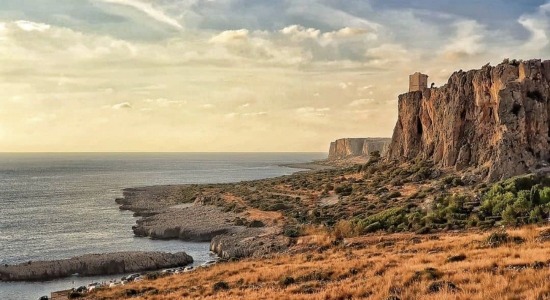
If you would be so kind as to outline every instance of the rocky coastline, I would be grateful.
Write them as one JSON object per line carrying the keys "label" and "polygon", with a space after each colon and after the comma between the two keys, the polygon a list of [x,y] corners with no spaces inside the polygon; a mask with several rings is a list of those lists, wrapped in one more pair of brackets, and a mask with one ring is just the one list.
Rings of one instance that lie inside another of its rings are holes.
{"label": "rocky coastline", "polygon": [[234,187],[239,184],[223,184],[221,185],[178,185],[156,186],[124,189],[124,198],[115,199],[122,210],[133,211],[135,216],[142,216],[131,229],[136,236],[163,240],[178,239],[183,241],[204,242],[211,242],[210,250],[223,259],[230,259],[264,255],[276,251],[282,251],[288,247],[288,239],[282,235],[282,224],[272,224],[268,221],[252,218],[249,211],[236,212],[223,207],[222,203],[227,203],[227,199],[220,198],[227,195],[217,189],[221,186],[229,186]]}
{"label": "rocky coastline", "polygon": [[186,266],[193,262],[193,258],[184,252],[173,253],[155,252],[119,252],[115,253],[93,254],[79,256],[68,259],[49,261],[38,261],[23,263],[15,265],[4,265],[0,266],[0,281],[44,281],[67,277],[77,274],[82,276],[110,275],[157,270],[167,268]]}

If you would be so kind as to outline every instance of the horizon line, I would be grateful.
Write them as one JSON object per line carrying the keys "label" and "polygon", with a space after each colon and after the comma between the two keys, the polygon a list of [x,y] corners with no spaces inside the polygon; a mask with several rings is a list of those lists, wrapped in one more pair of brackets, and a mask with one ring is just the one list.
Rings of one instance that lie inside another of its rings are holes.
{"label": "horizon line", "polygon": [[219,153],[329,153],[325,151],[21,151],[17,152],[11,151],[0,151],[0,154],[102,154],[100,153],[109,154],[118,154],[116,153],[125,154],[140,154],[155,153],[159,154],[164,153],[171,154],[169,153],[177,154],[181,153],[194,154],[199,154],[210,153],[214,154]]}

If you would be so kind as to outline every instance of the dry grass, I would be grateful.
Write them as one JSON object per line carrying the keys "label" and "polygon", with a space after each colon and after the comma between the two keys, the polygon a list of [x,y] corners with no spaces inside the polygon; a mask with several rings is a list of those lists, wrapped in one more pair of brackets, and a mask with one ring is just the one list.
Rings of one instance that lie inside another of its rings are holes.
{"label": "dry grass", "polygon": [[[471,232],[422,236],[411,234],[372,235],[349,239],[336,246],[330,246],[332,238],[327,232],[313,228],[306,230],[311,235],[302,238],[292,249],[292,253],[261,259],[249,259],[238,262],[224,263],[189,273],[129,285],[115,289],[100,291],[91,295],[89,299],[121,299],[126,297],[127,291],[133,289],[140,292],[153,288],[134,299],[176,299],[187,298],[222,299],[385,299],[392,295],[407,299],[550,299],[550,243],[537,242],[536,237],[543,228],[526,227],[508,231],[508,235],[522,237],[526,241],[521,244],[510,243],[491,248],[484,243],[489,233]],[[441,291],[431,292],[427,288],[435,282],[450,282],[457,286],[456,290],[447,285]],[[229,289],[213,289],[214,284],[223,281],[229,285]],[[460,254],[466,257],[462,260],[451,262],[448,258]]]}

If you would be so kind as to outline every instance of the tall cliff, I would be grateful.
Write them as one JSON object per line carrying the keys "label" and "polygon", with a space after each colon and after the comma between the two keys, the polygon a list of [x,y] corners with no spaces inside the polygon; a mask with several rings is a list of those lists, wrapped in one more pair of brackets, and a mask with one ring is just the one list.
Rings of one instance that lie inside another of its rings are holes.
{"label": "tall cliff", "polygon": [[328,159],[332,160],[339,159],[347,158],[357,156],[368,156],[371,152],[378,151],[383,155],[386,151],[390,143],[391,139],[387,138],[346,138],[342,139],[338,139],[330,144],[329,155]]}
{"label": "tall cliff", "polygon": [[459,170],[468,169],[482,179],[492,181],[524,173],[534,168],[547,165],[550,161],[550,61],[530,60],[519,63],[515,61],[503,63],[493,67],[488,65],[479,70],[453,72],[446,85],[439,88],[433,88],[420,92],[411,92],[399,96],[398,120],[394,130],[392,141],[387,154],[388,158],[402,160],[414,158],[432,159],[439,167],[453,167]]}

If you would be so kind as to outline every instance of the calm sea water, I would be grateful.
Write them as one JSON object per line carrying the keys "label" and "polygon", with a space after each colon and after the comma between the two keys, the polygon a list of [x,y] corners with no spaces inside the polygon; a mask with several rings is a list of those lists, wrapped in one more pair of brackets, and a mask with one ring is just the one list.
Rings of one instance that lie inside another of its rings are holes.
{"label": "calm sea water", "polygon": [[[11,264],[34,260],[60,259],[90,253],[100,253],[120,251],[164,251],[169,252],[186,251],[199,263],[209,260],[208,243],[190,243],[178,241],[155,241],[145,238],[134,238],[131,227],[136,221],[131,212],[120,211],[113,199],[122,196],[122,188],[150,185],[193,183],[222,183],[265,178],[291,174],[297,170],[279,166],[280,164],[305,162],[325,158],[325,153],[181,153],[159,154],[114,153],[110,154],[0,154],[0,264]],[[37,283],[0,283],[0,299],[35,299],[52,291],[69,288],[87,283],[96,280],[108,280],[112,278],[73,278]]]}

